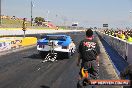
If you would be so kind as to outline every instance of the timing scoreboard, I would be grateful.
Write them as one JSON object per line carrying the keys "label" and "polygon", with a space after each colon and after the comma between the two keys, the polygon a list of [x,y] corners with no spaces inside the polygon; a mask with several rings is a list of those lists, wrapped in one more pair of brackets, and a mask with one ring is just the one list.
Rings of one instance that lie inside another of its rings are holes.
{"label": "timing scoreboard", "polygon": [[103,24],[103,27],[108,27],[108,24]]}
{"label": "timing scoreboard", "polygon": [[76,26],[78,26],[78,22],[74,23],[71,25],[75,27]]}

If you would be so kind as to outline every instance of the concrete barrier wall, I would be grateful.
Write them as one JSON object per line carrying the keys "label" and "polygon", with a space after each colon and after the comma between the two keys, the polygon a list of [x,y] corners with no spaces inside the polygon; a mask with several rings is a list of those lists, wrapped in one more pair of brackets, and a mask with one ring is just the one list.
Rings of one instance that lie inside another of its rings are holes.
{"label": "concrete barrier wall", "polygon": [[18,48],[28,46],[33,45],[37,43],[37,38],[33,37],[24,37],[26,38],[20,37],[2,37],[4,38],[0,38],[0,52],[4,51]]}
{"label": "concrete barrier wall", "polygon": [[103,34],[105,41],[116,50],[119,54],[120,55],[125,59],[126,55],[126,42],[118,38],[115,38],[115,37]]}
{"label": "concrete barrier wall", "polygon": [[127,62],[132,64],[132,44],[128,43],[127,44],[127,49],[126,54],[127,58]]}
{"label": "concrete barrier wall", "polygon": [[33,45],[37,43],[37,38],[33,37],[25,37],[27,38],[23,38],[22,41],[22,46],[26,46]]}
{"label": "concrete barrier wall", "polygon": [[11,45],[10,42],[0,41],[0,52],[7,50],[10,50],[11,49]]}
{"label": "concrete barrier wall", "polygon": [[[36,34],[49,33],[61,33],[64,32],[62,33],[69,32],[81,32],[86,30],[52,30],[54,29],[48,30],[44,30],[34,29],[30,30],[31,29],[27,30],[26,31],[25,33],[28,34]],[[2,29],[4,30],[0,30],[0,36],[13,35],[23,35],[24,33],[22,30],[6,30]]]}
{"label": "concrete barrier wall", "polygon": [[105,33],[97,32],[109,45],[117,51],[119,55],[123,57],[127,62],[132,64],[132,52],[131,54],[132,50],[132,43],[127,42],[124,40],[122,40],[119,38],[104,34]]}
{"label": "concrete barrier wall", "polygon": [[14,39],[16,40],[12,40],[11,43],[11,48],[13,49],[22,47],[22,39]]}

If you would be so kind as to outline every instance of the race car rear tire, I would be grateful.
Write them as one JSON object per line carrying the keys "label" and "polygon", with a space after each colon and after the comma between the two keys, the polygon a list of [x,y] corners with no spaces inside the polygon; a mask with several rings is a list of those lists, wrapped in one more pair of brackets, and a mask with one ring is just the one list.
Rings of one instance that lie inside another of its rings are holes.
{"label": "race car rear tire", "polygon": [[71,52],[64,52],[58,53],[58,57],[62,59],[69,59],[73,56],[74,52],[72,49]]}
{"label": "race car rear tire", "polygon": [[66,59],[70,59],[72,55],[72,53],[70,52],[66,53],[64,55]]}
{"label": "race car rear tire", "polygon": [[41,58],[45,59],[45,58],[47,54],[46,52],[40,51],[39,53],[41,57]]}

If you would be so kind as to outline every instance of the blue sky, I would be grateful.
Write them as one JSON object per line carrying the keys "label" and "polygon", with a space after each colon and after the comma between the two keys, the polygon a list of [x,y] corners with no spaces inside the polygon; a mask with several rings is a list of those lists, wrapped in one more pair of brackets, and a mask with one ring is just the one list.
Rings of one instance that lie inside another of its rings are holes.
{"label": "blue sky", "polygon": [[[132,0],[32,0],[34,4],[33,11],[33,17],[40,16],[45,18],[46,19],[50,20],[54,23],[58,25],[70,25],[74,22],[78,22],[79,24],[79,26],[90,27],[95,27],[93,26],[102,27],[103,22],[104,23],[108,23],[109,25],[109,27],[121,27],[119,28],[126,27],[132,27],[132,13],[129,12],[132,11]],[[30,4],[31,0],[2,0],[2,14],[12,16],[16,15],[15,16],[23,18],[25,17],[30,19]],[[50,12],[47,14],[48,10]]]}

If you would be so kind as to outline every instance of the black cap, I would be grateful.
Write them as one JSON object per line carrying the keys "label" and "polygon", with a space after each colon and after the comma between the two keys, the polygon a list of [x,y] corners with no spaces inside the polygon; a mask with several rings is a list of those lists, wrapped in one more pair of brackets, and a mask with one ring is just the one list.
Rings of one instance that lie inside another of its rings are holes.
{"label": "black cap", "polygon": [[91,37],[93,34],[93,32],[91,28],[89,28],[86,32],[86,36],[89,37]]}

